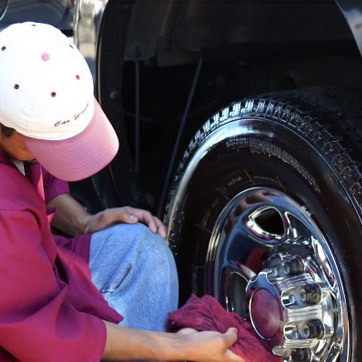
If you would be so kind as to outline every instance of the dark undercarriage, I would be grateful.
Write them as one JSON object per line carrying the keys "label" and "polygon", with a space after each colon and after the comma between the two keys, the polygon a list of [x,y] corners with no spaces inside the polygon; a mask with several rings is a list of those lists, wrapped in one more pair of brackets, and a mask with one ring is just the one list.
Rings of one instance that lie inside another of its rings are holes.
{"label": "dark undercarriage", "polygon": [[[148,207],[162,216],[175,166],[192,136],[204,121],[224,105],[251,95],[283,90],[321,86],[358,87],[362,84],[362,71],[360,55],[346,20],[334,1],[194,1],[109,1],[101,23],[98,53],[98,93],[102,104],[124,140],[118,159],[113,163],[111,176],[107,181],[103,179],[98,182],[116,183],[115,191],[110,193],[110,188],[98,187],[105,205],[130,204]],[[132,161],[127,160],[130,154]]]}

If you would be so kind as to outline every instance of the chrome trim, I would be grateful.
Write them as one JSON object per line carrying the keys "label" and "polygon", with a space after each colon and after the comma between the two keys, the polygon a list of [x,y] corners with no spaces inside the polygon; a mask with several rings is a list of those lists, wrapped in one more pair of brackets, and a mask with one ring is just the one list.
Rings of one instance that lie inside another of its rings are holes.
{"label": "chrome trim", "polygon": [[358,0],[357,1],[345,0],[335,0],[338,6],[342,12],[350,28],[354,38],[356,42],[361,55],[362,55],[362,1]]}
{"label": "chrome trim", "polygon": [[7,11],[9,4],[9,0],[5,0],[5,3],[4,4],[2,13],[0,13],[0,22],[3,19]]}
{"label": "chrome trim", "polygon": [[74,35],[73,39],[74,43],[86,59],[95,80],[97,48],[98,33],[102,16],[105,8],[109,0],[77,0],[75,4],[74,20],[73,29]]}

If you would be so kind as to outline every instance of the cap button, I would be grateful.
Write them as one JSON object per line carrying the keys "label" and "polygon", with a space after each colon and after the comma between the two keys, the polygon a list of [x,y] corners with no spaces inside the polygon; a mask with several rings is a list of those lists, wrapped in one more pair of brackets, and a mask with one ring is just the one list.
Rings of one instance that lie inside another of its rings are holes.
{"label": "cap button", "polygon": [[42,60],[47,61],[51,58],[50,57],[49,53],[45,52],[41,55]]}

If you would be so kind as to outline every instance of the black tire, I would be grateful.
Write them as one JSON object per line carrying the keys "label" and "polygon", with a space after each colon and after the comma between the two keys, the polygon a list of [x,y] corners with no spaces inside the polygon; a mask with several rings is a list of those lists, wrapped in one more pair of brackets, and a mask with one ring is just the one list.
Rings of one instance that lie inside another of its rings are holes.
{"label": "black tire", "polygon": [[177,171],[165,219],[169,227],[169,238],[176,255],[180,276],[182,304],[193,292],[198,295],[213,294],[225,305],[219,292],[215,293],[215,281],[210,282],[210,275],[206,276],[207,265],[210,261],[210,239],[218,219],[228,202],[244,190],[254,187],[262,187],[280,191],[307,209],[308,213],[325,237],[330,248],[341,279],[341,287],[345,294],[345,300],[341,301],[346,309],[349,326],[344,333],[349,342],[344,344],[338,361],[362,361],[362,350],[358,348],[358,342],[362,340],[362,312],[362,176],[359,161],[362,157],[362,120],[361,113],[362,97],[358,91],[315,88],[264,95],[231,104],[209,119],[197,133],[185,153]]}

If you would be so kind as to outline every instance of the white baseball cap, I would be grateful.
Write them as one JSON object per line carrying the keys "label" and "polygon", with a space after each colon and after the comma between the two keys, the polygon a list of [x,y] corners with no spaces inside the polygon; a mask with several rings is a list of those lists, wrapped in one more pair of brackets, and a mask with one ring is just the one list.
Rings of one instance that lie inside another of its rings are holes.
{"label": "white baseball cap", "polygon": [[0,32],[0,123],[7,127],[14,128],[21,136],[29,150],[43,167],[56,177],[69,181],[79,180],[92,175],[107,165],[117,153],[119,145],[116,133],[93,95],[93,79],[85,59],[65,35],[51,25],[31,22],[13,24]]}

